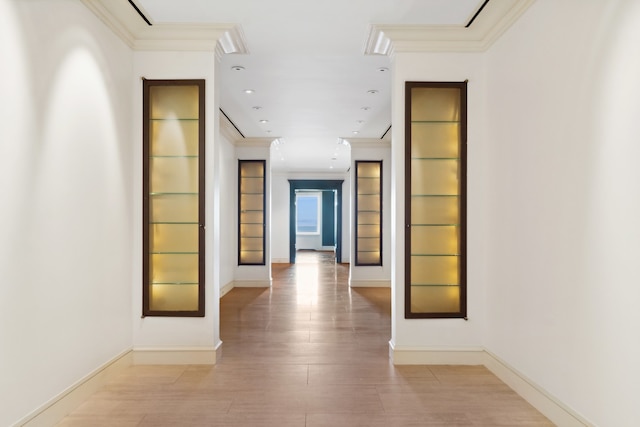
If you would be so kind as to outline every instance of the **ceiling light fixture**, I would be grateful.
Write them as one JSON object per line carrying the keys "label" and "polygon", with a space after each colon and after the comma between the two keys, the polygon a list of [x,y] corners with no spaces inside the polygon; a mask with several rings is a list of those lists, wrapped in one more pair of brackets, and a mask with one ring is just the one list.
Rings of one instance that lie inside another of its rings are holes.
{"label": "ceiling light fixture", "polygon": [[364,123],[364,120],[356,120],[356,123],[360,124]]}
{"label": "ceiling light fixture", "polygon": [[268,120],[263,119],[259,121],[261,122],[259,123],[261,123],[265,124],[269,122]]}
{"label": "ceiling light fixture", "polygon": [[245,68],[243,66],[237,65],[235,65],[230,68],[234,71],[243,71]]}
{"label": "ceiling light fixture", "polygon": [[382,72],[387,72],[390,70],[386,67],[381,67],[377,69],[379,70],[377,71]]}
{"label": "ceiling light fixture", "polygon": [[367,111],[371,109],[371,107],[365,106],[366,107],[361,107],[362,110]]}
{"label": "ceiling light fixture", "polygon": [[380,92],[377,90],[371,89],[373,90],[368,90],[367,93],[370,94],[375,95],[373,94],[377,94]]}
{"label": "ceiling light fixture", "polygon": [[357,131],[352,131],[353,134],[359,134],[359,131],[355,130]]}
{"label": "ceiling light fixture", "polygon": [[257,110],[259,110],[263,108],[260,106],[253,106],[252,109]]}
{"label": "ceiling light fixture", "polygon": [[246,89],[245,88],[244,93],[249,94],[251,94],[255,92],[253,89]]}

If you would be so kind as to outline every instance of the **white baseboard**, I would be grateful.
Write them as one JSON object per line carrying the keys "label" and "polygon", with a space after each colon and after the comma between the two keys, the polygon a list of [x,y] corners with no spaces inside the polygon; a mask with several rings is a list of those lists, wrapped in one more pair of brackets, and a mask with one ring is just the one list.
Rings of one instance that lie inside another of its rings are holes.
{"label": "white baseboard", "polygon": [[351,288],[362,287],[374,287],[391,288],[391,280],[350,280],[349,283]]}
{"label": "white baseboard", "polygon": [[15,424],[15,426],[41,427],[48,427],[56,424],[90,397],[94,393],[108,382],[112,378],[131,366],[133,358],[131,350],[126,350],[90,373]]}
{"label": "white baseboard", "polygon": [[495,375],[556,425],[566,427],[577,427],[594,426],[592,424],[534,382],[499,358],[491,353],[485,350],[485,361],[484,365]]}
{"label": "white baseboard", "polygon": [[235,287],[233,280],[225,285],[220,289],[220,299]]}
{"label": "white baseboard", "polygon": [[216,363],[217,357],[217,348],[213,347],[171,347],[167,348],[134,348],[133,355],[133,365],[212,365]]}
{"label": "white baseboard", "polygon": [[406,347],[398,347],[390,342],[389,347],[390,357],[394,365],[483,365],[485,360],[485,351],[481,348],[467,348],[461,349],[455,348],[451,349],[447,348],[428,348]]}
{"label": "white baseboard", "polygon": [[290,263],[290,259],[288,258],[272,258],[271,263],[274,264],[288,264]]}
{"label": "white baseboard", "polygon": [[261,288],[262,287],[267,288],[271,287],[271,280],[250,280],[246,281],[234,281],[233,284],[234,287],[257,287]]}
{"label": "white baseboard", "polygon": [[394,365],[483,365],[524,399],[556,425],[566,427],[592,427],[593,425],[543,388],[532,381],[496,356],[482,348],[443,349],[423,348],[399,347],[389,341],[389,355]]}

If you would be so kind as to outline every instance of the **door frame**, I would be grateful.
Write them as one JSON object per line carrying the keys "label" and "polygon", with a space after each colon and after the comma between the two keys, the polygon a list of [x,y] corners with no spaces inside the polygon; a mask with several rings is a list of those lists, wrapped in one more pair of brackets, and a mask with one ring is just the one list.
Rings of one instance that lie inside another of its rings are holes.
{"label": "door frame", "polygon": [[296,190],[335,190],[337,194],[336,231],[336,263],[342,263],[342,187],[345,180],[319,180],[289,179],[290,187],[290,214],[289,218],[290,240],[290,248],[289,263],[295,263],[296,253],[296,228],[295,219],[296,213],[295,208]]}

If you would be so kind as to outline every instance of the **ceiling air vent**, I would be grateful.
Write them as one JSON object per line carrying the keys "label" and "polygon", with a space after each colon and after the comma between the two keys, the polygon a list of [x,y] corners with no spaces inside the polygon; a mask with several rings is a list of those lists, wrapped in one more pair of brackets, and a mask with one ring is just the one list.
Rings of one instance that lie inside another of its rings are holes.
{"label": "ceiling air vent", "polygon": [[152,24],[143,13],[132,0],[128,0],[129,3],[135,10],[146,23],[150,26],[152,26]]}
{"label": "ceiling air vent", "polygon": [[479,15],[485,7],[489,2],[491,0],[485,0],[483,3],[470,20],[465,26],[465,28],[467,28],[471,26],[474,21]]}

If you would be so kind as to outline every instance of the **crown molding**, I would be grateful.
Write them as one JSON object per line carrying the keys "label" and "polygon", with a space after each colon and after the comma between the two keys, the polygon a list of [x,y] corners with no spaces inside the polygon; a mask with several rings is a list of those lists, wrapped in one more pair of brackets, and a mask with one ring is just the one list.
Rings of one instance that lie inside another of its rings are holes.
{"label": "crown molding", "polygon": [[365,54],[380,55],[392,55],[397,52],[481,52],[487,50],[527,9],[536,0],[491,0],[478,16],[470,27],[458,26],[416,25],[371,25],[365,45]]}
{"label": "crown molding", "polygon": [[345,137],[344,140],[350,144],[351,148],[387,148],[391,147],[391,139],[362,138],[349,138]]}
{"label": "crown molding", "polygon": [[244,35],[240,27],[234,24],[209,24],[177,23],[153,23],[149,25],[144,21],[126,0],[81,0],[83,4],[108,26],[112,31],[134,50],[166,50],[189,51],[214,51],[217,57],[231,53],[248,53]]}

